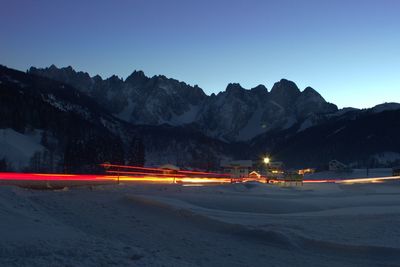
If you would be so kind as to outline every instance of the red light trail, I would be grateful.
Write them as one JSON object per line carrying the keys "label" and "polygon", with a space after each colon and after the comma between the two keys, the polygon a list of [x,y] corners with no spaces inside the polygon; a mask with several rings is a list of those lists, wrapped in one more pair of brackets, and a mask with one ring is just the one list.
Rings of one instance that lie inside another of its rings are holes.
{"label": "red light trail", "polygon": [[143,170],[161,172],[169,172],[181,174],[187,174],[206,175],[210,175],[223,176],[228,177],[230,174],[219,173],[211,172],[194,171],[184,170],[175,170],[163,168],[154,168],[137,166],[118,165],[105,163],[99,165],[107,169],[110,168],[118,169],[126,169]]}
{"label": "red light trail", "polygon": [[114,176],[103,175],[75,174],[50,174],[30,173],[0,173],[0,180],[20,180],[43,181],[96,181],[113,180]]}
{"label": "red light trail", "polygon": [[155,176],[172,177],[185,177],[185,175],[179,174],[172,174],[154,173],[138,172],[120,171],[106,171],[106,173],[111,173],[115,175],[122,174],[126,175],[127,174],[133,175],[135,176],[140,175],[144,175],[144,176],[148,175]]}
{"label": "red light trail", "polygon": [[[65,185],[72,185],[94,184],[106,184],[122,182],[156,183],[167,184],[175,183],[184,184],[199,184],[203,185],[210,184],[223,184],[237,182],[258,181],[264,183],[284,183],[284,180],[278,180],[262,178],[231,178],[228,174],[224,174],[212,172],[192,171],[186,170],[177,170],[158,168],[154,168],[135,166],[131,166],[108,164],[99,164],[104,167],[107,174],[66,174],[18,173],[0,173],[0,184],[14,184],[23,185],[24,181],[28,184],[32,182],[51,183],[61,183]],[[366,183],[379,183],[391,180],[400,180],[400,176],[394,176],[390,177],[361,178],[351,179],[331,179],[309,180],[297,181],[304,183],[332,183],[343,184]]]}
{"label": "red light trail", "polygon": [[39,182],[46,183],[60,183],[68,185],[83,184],[86,182],[89,184],[97,184],[127,182],[154,183],[171,184],[171,183],[190,184],[219,184],[233,182],[227,175],[213,172],[207,172],[165,169],[161,168],[152,168],[136,166],[131,166],[108,164],[99,164],[105,168],[106,175],[76,174],[59,174],[23,173],[0,173],[0,184],[16,184],[21,185],[21,182],[26,182],[26,184]]}

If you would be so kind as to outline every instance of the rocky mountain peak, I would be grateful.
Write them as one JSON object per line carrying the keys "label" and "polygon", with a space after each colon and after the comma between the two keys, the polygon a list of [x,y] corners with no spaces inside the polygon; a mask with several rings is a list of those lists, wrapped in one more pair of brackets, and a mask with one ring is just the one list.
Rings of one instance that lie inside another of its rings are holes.
{"label": "rocky mountain peak", "polygon": [[260,84],[261,85],[257,85],[256,87],[251,88],[251,91],[267,91],[268,93],[268,90],[264,85]]}
{"label": "rocky mountain peak", "polygon": [[302,98],[309,99],[311,100],[312,98],[315,102],[317,100],[323,101],[325,102],[324,98],[315,90],[311,87],[306,87],[302,92],[301,94]]}
{"label": "rocky mountain peak", "polygon": [[[49,68],[47,69],[52,70],[58,70],[57,66],[55,64],[51,64]],[[31,67],[31,69],[34,68],[32,69],[37,69],[35,67]]]}
{"label": "rocky mountain peak", "polygon": [[305,117],[311,114],[315,114],[332,113],[336,112],[338,109],[336,105],[326,102],[324,98],[315,90],[311,87],[306,87],[301,93],[296,102],[296,107],[298,115]]}
{"label": "rocky mountain peak", "polygon": [[113,75],[107,79],[105,80],[113,84],[119,84],[123,83],[123,79],[119,77],[117,75]]}
{"label": "rocky mountain peak", "polygon": [[99,82],[103,81],[102,77],[101,76],[97,74],[97,75],[94,76],[93,79],[95,82]]}
{"label": "rocky mountain peak", "polygon": [[144,74],[144,72],[140,70],[139,71],[135,70],[131,75],[126,78],[126,82],[130,84],[137,84],[137,83],[141,84],[145,82],[150,79]]}
{"label": "rocky mountain peak", "polygon": [[71,67],[73,66],[68,66],[63,68],[59,68],[53,64],[50,67],[41,69],[42,68],[31,67],[28,72],[35,75],[41,76],[65,83],[71,85],[76,88],[82,91],[87,92],[91,87],[93,82],[91,76],[86,72],[81,71],[77,72]]}
{"label": "rocky mountain peak", "polygon": [[64,70],[68,72],[75,73],[77,72],[71,67],[73,66],[68,65],[70,66],[65,67]]}
{"label": "rocky mountain peak", "polygon": [[232,92],[236,92],[240,91],[245,90],[239,83],[229,83],[226,88],[226,92],[228,93]]}
{"label": "rocky mountain peak", "polygon": [[300,91],[296,84],[293,82],[285,79],[281,79],[280,81],[275,83],[272,88],[271,90],[271,94],[279,94],[292,95],[296,95],[296,96],[300,94]]}
{"label": "rocky mountain peak", "polygon": [[[326,102],[319,93],[309,86],[302,93],[294,82],[284,79],[274,84],[270,92],[264,85],[259,85],[249,90],[244,88],[238,83],[232,83],[228,84],[225,91],[207,96],[201,88],[161,75],[156,75],[150,78],[141,71],[136,70],[124,80],[115,75],[103,80],[99,75],[92,78],[85,72],[77,72],[70,67],[59,69],[53,65],[48,68],[42,69],[31,68],[30,72],[69,84],[78,89],[85,92],[103,106],[111,113],[124,120],[134,124],[156,125],[165,123],[176,126],[190,125],[208,135],[230,141],[248,140],[264,132],[276,129],[285,129],[315,114],[336,112],[337,106]],[[267,127],[260,127],[260,125],[267,125]]]}
{"label": "rocky mountain peak", "polygon": [[286,109],[292,109],[294,104],[298,98],[301,94],[301,92],[295,83],[291,81],[285,79],[281,79],[280,81],[274,84],[269,95],[270,96],[270,100]]}
{"label": "rocky mountain peak", "polygon": [[267,88],[263,85],[261,84],[255,87],[250,89],[250,92],[255,95],[264,100],[268,97],[269,93]]}

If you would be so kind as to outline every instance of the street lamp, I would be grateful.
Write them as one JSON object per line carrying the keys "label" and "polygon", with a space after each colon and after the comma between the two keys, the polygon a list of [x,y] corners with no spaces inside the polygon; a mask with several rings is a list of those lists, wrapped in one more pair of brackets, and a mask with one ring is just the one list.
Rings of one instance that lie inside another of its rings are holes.
{"label": "street lamp", "polygon": [[266,173],[266,182],[269,183],[269,177],[270,165],[269,167],[270,162],[270,158],[267,156],[266,155],[263,159],[263,164],[264,162],[266,169],[265,167]]}

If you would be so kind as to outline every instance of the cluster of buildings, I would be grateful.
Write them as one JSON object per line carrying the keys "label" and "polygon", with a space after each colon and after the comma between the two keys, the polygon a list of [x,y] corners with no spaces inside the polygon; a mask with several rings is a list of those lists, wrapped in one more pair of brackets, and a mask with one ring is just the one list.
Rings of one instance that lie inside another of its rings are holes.
{"label": "cluster of buildings", "polygon": [[229,174],[231,178],[237,178],[235,179],[246,178],[252,178],[271,177],[278,178],[283,177],[284,173],[284,167],[283,162],[272,162],[264,160],[265,166],[258,166],[251,160],[234,160],[232,161],[221,161],[221,167],[224,174]]}
{"label": "cluster of buildings", "polygon": [[[283,162],[276,161],[276,162],[271,161],[267,157],[263,161],[241,160],[226,160],[220,162],[221,171],[224,175],[228,176],[234,181],[238,181],[247,180],[248,178],[256,180],[260,179],[264,179],[269,182],[278,181],[302,181],[305,174],[313,174],[316,170],[315,168],[307,168],[294,171],[285,171]],[[350,172],[352,171],[351,167],[337,160],[331,160],[328,164],[328,170],[334,172]],[[177,166],[167,164],[159,167],[165,170],[165,174],[170,174],[170,172],[179,171]],[[400,176],[400,166],[393,169],[393,176]]]}

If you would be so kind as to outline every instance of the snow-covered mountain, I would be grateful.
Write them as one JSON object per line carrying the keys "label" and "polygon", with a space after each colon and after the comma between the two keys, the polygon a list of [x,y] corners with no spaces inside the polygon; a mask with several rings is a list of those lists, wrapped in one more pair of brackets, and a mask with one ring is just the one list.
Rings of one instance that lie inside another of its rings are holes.
{"label": "snow-covered mountain", "polygon": [[90,77],[89,73],[77,72],[71,67],[59,68],[53,65],[48,68],[40,69],[31,67],[28,73],[42,76],[68,84],[93,97],[101,105],[105,107],[113,114],[119,118],[134,124],[156,125],[167,124],[174,126],[180,126],[187,125],[202,132],[206,135],[228,141],[246,141],[258,135],[269,131],[286,129],[300,122],[308,122],[302,127],[311,126],[316,122],[321,114],[335,113],[338,107],[325,101],[319,93],[310,87],[301,92],[294,82],[283,79],[275,84],[270,92],[263,84],[249,90],[242,87],[236,83],[229,84],[225,91],[207,96],[201,88],[160,75],[149,78],[141,71],[135,71],[124,80],[114,75],[104,80],[99,76]]}
{"label": "snow-covered mountain", "polygon": [[[29,171],[65,170],[66,166],[73,170],[92,171],[86,168],[106,161],[122,163],[133,150],[130,143],[139,139],[143,141],[146,165],[155,166],[166,163],[176,164],[182,167],[218,170],[220,159],[258,159],[267,152],[274,160],[286,162],[287,167],[314,167],[324,165],[331,159],[367,166],[379,160],[385,167],[400,163],[400,111],[400,104],[386,103],[370,109],[360,109],[349,108],[338,110],[336,106],[325,101],[316,91],[309,87],[302,91],[292,82],[285,80],[278,81],[269,92],[263,85],[247,90],[236,84],[229,84],[224,92],[208,96],[199,88],[162,76],[146,77],[141,71],[136,71],[125,80],[113,76],[104,80],[98,76],[90,77],[87,73],[75,72],[71,67],[59,69],[54,66],[43,70],[33,69],[26,73],[0,66],[0,153],[0,170],[2,158],[8,160],[16,167],[29,164]],[[21,143],[30,148],[20,152]],[[55,166],[45,170],[44,166]]]}
{"label": "snow-covered mountain", "polygon": [[137,124],[158,125],[166,123],[173,125],[180,125],[191,122],[195,119],[189,115],[197,113],[192,111],[200,106],[206,97],[203,91],[197,86],[191,86],[173,79],[169,79],[161,75],[150,78],[144,75],[143,71],[135,71],[125,80],[114,75],[104,80],[99,76],[90,77],[88,73],[78,72],[69,67],[59,69],[53,65],[48,68],[42,69],[30,68],[29,73],[42,76],[68,84],[88,94],[115,115],[124,120]]}

